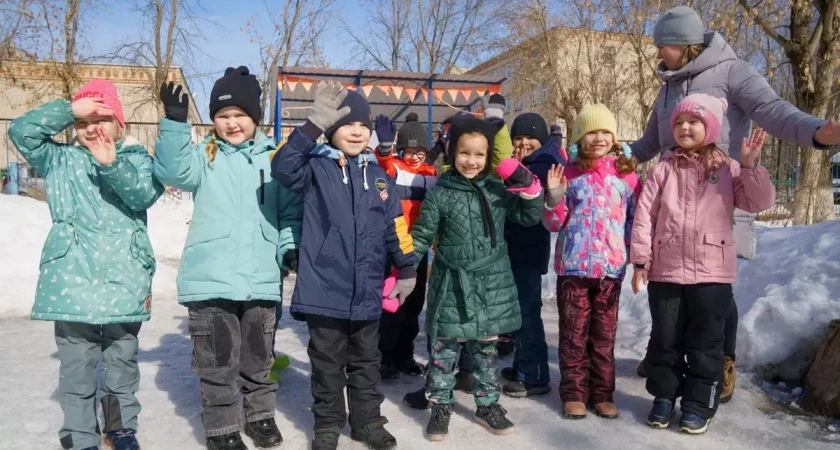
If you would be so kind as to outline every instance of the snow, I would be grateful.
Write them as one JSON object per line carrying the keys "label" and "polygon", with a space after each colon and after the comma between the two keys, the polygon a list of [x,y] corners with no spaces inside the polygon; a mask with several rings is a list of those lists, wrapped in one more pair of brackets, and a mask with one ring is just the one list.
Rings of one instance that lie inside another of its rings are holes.
{"label": "snow", "polygon": [[[617,367],[616,401],[622,416],[611,422],[593,416],[583,421],[562,420],[557,385],[560,376],[557,363],[558,317],[554,296],[554,276],[544,278],[544,320],[549,341],[552,394],[528,400],[501,398],[518,432],[506,437],[494,437],[472,421],[474,406],[472,398],[459,392],[447,441],[431,444],[422,435],[430,412],[412,410],[401,404],[402,395],[423,385],[422,378],[407,377],[380,385],[386,399],[381,409],[402,449],[448,449],[478,447],[489,450],[514,448],[637,449],[776,448],[821,449],[838,440],[837,421],[823,422],[805,416],[792,404],[778,404],[742,373],[733,401],[721,407],[707,434],[700,436],[679,435],[673,425],[668,431],[652,430],[643,424],[652,402],[635,370],[647,342],[650,324],[645,293],[633,295],[625,282],[616,347]],[[0,196],[0,247],[5,250],[0,262],[0,388],[0,448],[58,448],[57,432],[63,418],[56,399],[59,367],[51,323],[25,320],[32,302],[40,249],[50,224],[47,205],[27,198]],[[739,369],[788,359],[819,339],[819,330],[830,317],[837,317],[837,306],[832,297],[837,270],[833,239],[840,224],[826,224],[803,228],[760,230],[757,260],[741,263],[741,282],[736,288],[742,319],[739,341]],[[149,231],[158,261],[153,287],[153,320],[144,324],[140,334],[141,411],[139,437],[145,450],[169,449],[198,450],[204,448],[198,380],[190,371],[192,346],[186,330],[188,310],[177,304],[175,278],[190,215],[190,201],[175,203],[157,203],[149,212]],[[308,338],[305,324],[290,319],[287,308],[276,337],[276,350],[289,356],[292,365],[281,373],[276,419],[286,441],[282,448],[308,448],[313,426],[309,380],[310,367],[306,349]],[[347,428],[338,446],[343,449],[363,449],[362,445],[350,440]],[[421,361],[425,353],[425,336],[419,336],[415,344]],[[293,288],[293,276],[284,289],[288,300]],[[784,349],[775,350],[759,343],[767,340]],[[499,361],[499,367],[509,366],[511,358]],[[774,382],[773,390],[791,392]],[[788,304],[800,309],[794,314]],[[800,288],[783,287],[787,282]]]}

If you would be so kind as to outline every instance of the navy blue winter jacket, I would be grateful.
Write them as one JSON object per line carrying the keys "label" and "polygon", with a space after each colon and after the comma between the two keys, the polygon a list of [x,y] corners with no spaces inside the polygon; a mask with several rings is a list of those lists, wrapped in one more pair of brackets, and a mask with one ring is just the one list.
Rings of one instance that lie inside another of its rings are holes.
{"label": "navy blue winter jacket", "polygon": [[[364,154],[351,158],[326,144],[314,144],[321,131],[309,122],[293,131],[272,162],[272,177],[303,199],[303,218],[297,279],[290,310],[293,315],[311,314],[356,321],[379,320],[382,310],[382,294],[386,260],[390,255],[392,264],[407,273],[413,271],[416,257],[393,180],[377,165],[374,155]],[[339,158],[347,162],[342,168]]]}
{"label": "navy blue winter jacket", "polygon": [[[508,254],[511,262],[511,266],[514,270],[518,268],[539,268],[542,274],[546,274],[548,270],[551,246],[551,236],[549,231],[540,223],[532,226],[526,227],[514,222],[508,222],[505,226],[505,238],[508,245]],[[561,158],[556,147],[547,143],[522,160],[522,164],[538,177],[544,186],[546,185],[547,174],[553,164],[558,164]]]}

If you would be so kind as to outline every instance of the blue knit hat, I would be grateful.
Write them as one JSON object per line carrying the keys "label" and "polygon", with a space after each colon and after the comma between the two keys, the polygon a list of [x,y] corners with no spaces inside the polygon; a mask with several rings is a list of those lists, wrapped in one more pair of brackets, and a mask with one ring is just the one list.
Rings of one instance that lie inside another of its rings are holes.
{"label": "blue knit hat", "polygon": [[340,109],[346,106],[350,106],[350,113],[342,118],[326,131],[325,129],[325,136],[330,143],[332,142],[332,137],[339,128],[345,125],[356,122],[360,122],[373,131],[371,115],[371,109],[367,100],[360,94],[353,90],[348,90],[345,98],[342,102],[339,108]]}

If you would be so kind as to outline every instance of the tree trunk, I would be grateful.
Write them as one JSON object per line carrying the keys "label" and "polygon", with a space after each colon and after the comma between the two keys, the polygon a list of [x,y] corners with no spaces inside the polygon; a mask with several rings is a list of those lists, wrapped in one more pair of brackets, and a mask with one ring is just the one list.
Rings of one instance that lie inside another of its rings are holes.
{"label": "tree trunk", "polygon": [[804,397],[802,401],[802,408],[814,414],[836,417],[840,417],[840,378],[838,374],[840,370],[840,320],[832,320],[829,325],[825,335],[819,347],[814,361],[806,377],[804,388]]}
{"label": "tree trunk", "polygon": [[794,209],[794,224],[799,225],[808,225],[821,222],[833,218],[835,214],[835,209],[833,199],[833,192],[830,173],[830,152],[811,149],[801,149],[801,164],[799,180],[796,195],[796,201]]}

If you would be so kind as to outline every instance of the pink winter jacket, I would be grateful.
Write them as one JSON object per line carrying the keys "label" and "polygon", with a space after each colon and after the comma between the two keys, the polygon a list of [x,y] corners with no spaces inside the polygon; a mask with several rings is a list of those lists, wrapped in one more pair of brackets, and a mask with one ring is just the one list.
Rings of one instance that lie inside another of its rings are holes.
{"label": "pink winter jacket", "polygon": [[[696,160],[684,155],[682,148],[666,152],[657,164],[649,170],[636,211],[632,233],[630,261],[635,265],[643,265],[649,269],[649,280],[681,284],[714,283],[732,283],[736,280],[737,264],[733,230],[735,207],[751,213],[757,213],[772,207],[775,202],[775,189],[765,167],[757,166],[753,169],[741,168],[740,163],[731,159],[707,179],[702,167]],[[674,173],[673,166],[675,158],[679,159],[679,171]]]}

